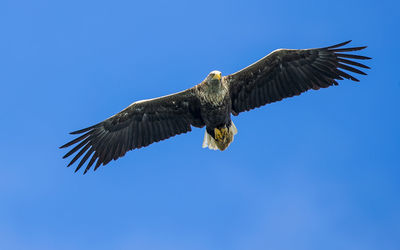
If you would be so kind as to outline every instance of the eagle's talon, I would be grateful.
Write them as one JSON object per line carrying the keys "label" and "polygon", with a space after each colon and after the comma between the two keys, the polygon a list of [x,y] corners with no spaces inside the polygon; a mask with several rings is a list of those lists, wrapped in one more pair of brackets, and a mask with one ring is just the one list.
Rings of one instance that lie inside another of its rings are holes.
{"label": "eagle's talon", "polygon": [[215,140],[220,141],[222,140],[223,136],[222,131],[217,128],[214,128]]}
{"label": "eagle's talon", "polygon": [[216,128],[214,128],[214,133],[216,142],[217,141],[225,141],[228,137],[229,132],[228,128],[224,127],[220,129]]}
{"label": "eagle's talon", "polygon": [[227,138],[228,134],[228,130],[225,126],[224,128],[220,128],[222,129],[220,130],[222,134],[222,138],[223,140]]}

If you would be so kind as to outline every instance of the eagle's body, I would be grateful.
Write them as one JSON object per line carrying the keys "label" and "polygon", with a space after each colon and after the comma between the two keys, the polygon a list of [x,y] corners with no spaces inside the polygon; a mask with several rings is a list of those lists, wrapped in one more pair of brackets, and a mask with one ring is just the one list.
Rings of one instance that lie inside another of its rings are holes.
{"label": "eagle's body", "polygon": [[364,56],[348,54],[343,52],[362,50],[366,47],[340,48],[351,41],[324,48],[296,50],[282,49],[273,52],[251,65],[233,74],[224,76],[218,71],[213,71],[199,84],[184,91],[158,98],[135,102],[120,112],[102,122],[87,128],[74,132],[70,134],[84,134],[61,147],[62,148],[78,144],[66,154],[64,158],[78,152],[68,166],[72,165],[77,160],[82,157],[76,171],[91,157],[84,172],[85,174],[96,161],[95,169],[123,156],[127,151],[147,146],[151,143],[166,139],[175,135],[191,131],[191,126],[198,127],[206,127],[203,146],[213,149],[225,150],[233,140],[237,130],[231,119],[231,114],[236,116],[240,113],[277,101],[300,94],[310,89],[319,89],[338,84],[336,80],[349,79],[355,81],[359,80],[342,70],[365,75],[365,73],[354,67],[370,68],[362,64],[348,59],[371,59]]}
{"label": "eagle's body", "polygon": [[205,137],[203,143],[203,147],[208,147],[211,149],[219,149],[222,151],[226,149],[233,140],[233,136],[238,133],[231,120],[231,101],[229,93],[229,87],[225,79],[221,79],[221,72],[217,71],[212,71],[204,81],[195,87],[195,93],[198,97],[201,103],[200,114],[206,126]]}

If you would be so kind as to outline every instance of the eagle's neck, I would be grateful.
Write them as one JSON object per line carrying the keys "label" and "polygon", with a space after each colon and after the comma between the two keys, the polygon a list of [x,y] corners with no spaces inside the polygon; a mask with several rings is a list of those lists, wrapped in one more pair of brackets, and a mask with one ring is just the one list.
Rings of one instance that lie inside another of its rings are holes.
{"label": "eagle's neck", "polygon": [[197,91],[197,95],[199,96],[202,103],[208,103],[213,105],[214,106],[218,106],[222,104],[227,93],[228,93],[228,89],[226,85],[222,82],[224,81],[220,81],[218,82],[203,82],[202,84],[198,85]]}

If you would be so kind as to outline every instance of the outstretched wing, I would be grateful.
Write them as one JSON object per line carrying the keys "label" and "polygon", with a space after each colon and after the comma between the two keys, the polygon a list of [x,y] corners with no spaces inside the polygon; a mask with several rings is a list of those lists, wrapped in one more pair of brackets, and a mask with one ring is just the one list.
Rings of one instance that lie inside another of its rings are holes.
{"label": "outstretched wing", "polygon": [[76,152],[78,152],[71,161],[68,166],[70,166],[82,156],[83,156],[75,171],[78,171],[87,160],[91,158],[85,169],[84,175],[97,160],[94,170],[96,170],[101,164],[105,165],[113,159],[115,160],[125,155],[127,151],[147,146],[152,143],[169,138],[178,134],[185,133],[191,130],[191,126],[201,127],[205,125],[200,116],[200,104],[198,99],[195,94],[192,88],[178,93],[158,98],[135,102],[120,112],[109,118],[93,126],[70,133],[73,134],[84,134],[59,148],[67,147],[78,144],[62,158],[66,158]]}
{"label": "outstretched wing", "polygon": [[343,43],[323,48],[294,50],[292,49],[282,49],[276,50],[253,64],[231,75],[225,76],[225,80],[229,85],[232,102],[232,114],[237,115],[241,112],[246,111],[274,102],[303,93],[308,90],[313,89],[325,88],[334,85],[338,85],[337,80],[349,79],[355,81],[360,81],[342,70],[346,70],[353,73],[366,75],[365,73],[356,68],[357,67],[369,69],[369,67],[349,59],[359,59],[363,60],[372,58],[344,53],[341,52],[359,51],[367,47],[362,47],[340,48],[352,41],[348,41]]}

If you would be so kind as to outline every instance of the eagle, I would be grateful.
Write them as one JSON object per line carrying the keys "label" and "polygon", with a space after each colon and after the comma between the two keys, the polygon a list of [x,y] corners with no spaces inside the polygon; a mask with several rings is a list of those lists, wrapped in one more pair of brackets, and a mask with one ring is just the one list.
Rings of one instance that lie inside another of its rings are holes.
{"label": "eagle", "polygon": [[141,148],[168,138],[191,131],[193,127],[201,128],[205,126],[205,134],[202,146],[214,150],[224,151],[233,142],[237,129],[232,120],[232,116],[290,97],[297,96],[311,89],[317,90],[338,84],[337,80],[347,79],[358,82],[352,73],[367,75],[358,68],[370,69],[369,67],[352,59],[361,60],[372,59],[366,56],[351,54],[347,52],[363,50],[367,46],[357,47],[343,47],[352,41],[348,41],[328,47],[308,49],[279,49],[274,51],[252,64],[232,74],[224,76],[217,70],[210,72],[202,82],[187,90],[157,98],[138,101],[133,103],[118,113],[101,122],[89,127],[69,133],[79,136],[59,148],[75,146],[63,156],[63,159],[77,153],[69,163],[68,167],[81,159],[74,172],[78,171],[88,160],[84,174],[94,165],[94,170],[125,155],[128,151]]}

